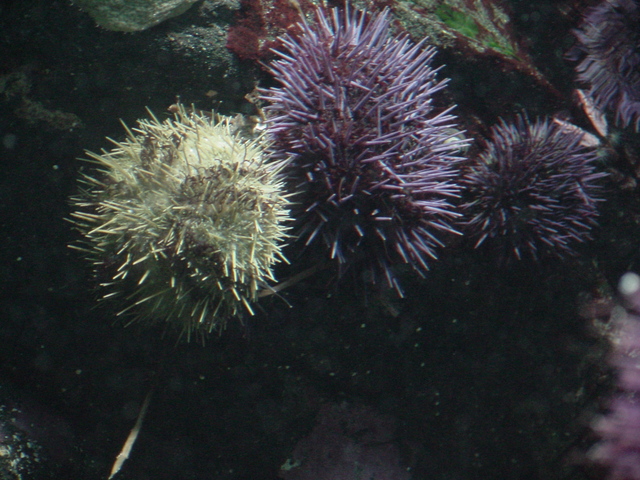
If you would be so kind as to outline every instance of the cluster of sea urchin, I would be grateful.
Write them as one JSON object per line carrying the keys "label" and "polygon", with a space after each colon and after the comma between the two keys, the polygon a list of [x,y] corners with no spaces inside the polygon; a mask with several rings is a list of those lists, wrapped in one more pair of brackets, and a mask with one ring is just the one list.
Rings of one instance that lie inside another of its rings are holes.
{"label": "cluster of sea urchin", "polygon": [[461,207],[471,219],[466,222],[467,231],[476,239],[476,248],[484,243],[493,243],[519,259],[526,257],[536,259],[544,255],[562,256],[573,253],[573,244],[590,239],[590,230],[596,223],[599,185],[598,180],[607,174],[595,171],[596,151],[581,144],[583,133],[547,119],[531,123],[525,115],[519,115],[514,125],[503,121],[492,128],[492,138],[485,149],[470,167],[462,182],[472,199]]}
{"label": "cluster of sea urchin", "polygon": [[228,120],[217,121],[180,109],[174,118],[161,123],[155,118],[139,121],[138,129],[128,130],[128,138],[109,152],[88,155],[101,167],[100,176],[84,175],[85,189],[72,201],[77,210],[72,215],[87,244],[85,250],[98,269],[109,271],[109,279],[102,285],[111,290],[103,298],[124,295],[128,304],[119,314],[131,312],[140,320],[165,321],[181,330],[189,337],[193,334],[200,336],[222,327],[228,318],[249,312],[260,288],[273,279],[272,266],[281,259],[281,243],[286,236],[288,205],[281,176],[282,162],[267,162],[260,139],[249,141],[232,134]]}
{"label": "cluster of sea urchin", "polygon": [[451,107],[438,110],[433,103],[433,96],[447,84],[436,79],[437,70],[430,66],[436,49],[413,43],[405,36],[395,38],[389,34],[388,10],[373,15],[348,10],[343,11],[318,9],[313,23],[303,21],[300,25],[301,35],[282,37],[283,46],[269,70],[280,86],[261,91],[263,98],[271,104],[265,108],[268,119],[268,131],[276,151],[292,157],[291,171],[301,207],[296,216],[298,224],[297,236],[308,245],[320,238],[341,267],[355,259],[363,259],[385,276],[389,284],[401,292],[390,267],[393,263],[408,263],[421,274],[428,269],[428,259],[436,257],[435,249],[443,244],[437,234],[456,231],[450,224],[457,215],[450,201],[458,196],[459,188],[456,183],[458,154],[465,143],[455,125]]}
{"label": "cluster of sea urchin", "polygon": [[606,0],[599,5],[589,10],[580,27],[575,32],[578,43],[570,53],[569,57],[579,62],[576,68],[579,80],[590,85],[590,93],[597,106],[604,110],[611,110],[615,112],[616,121],[624,127],[633,124],[636,130],[640,130],[640,3],[636,0]]}

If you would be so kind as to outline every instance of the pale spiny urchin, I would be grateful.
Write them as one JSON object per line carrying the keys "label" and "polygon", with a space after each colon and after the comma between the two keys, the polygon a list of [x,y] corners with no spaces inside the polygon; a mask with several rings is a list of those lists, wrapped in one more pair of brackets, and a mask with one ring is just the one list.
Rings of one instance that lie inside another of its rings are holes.
{"label": "pale spiny urchin", "polygon": [[246,311],[253,314],[251,304],[256,300],[259,290],[275,278],[271,267],[283,258],[280,247],[287,236],[288,201],[283,189],[281,173],[284,163],[269,161],[264,154],[263,139],[245,140],[234,134],[228,120],[218,122],[194,113],[188,115],[182,107],[174,118],[160,122],[152,115],[152,120],[141,120],[123,142],[116,142],[113,150],[101,154],[87,153],[100,167],[98,174],[85,174],[82,179],[83,189],[72,201],[74,206],[73,221],[84,237],[82,249],[92,260],[98,274],[109,275],[102,285],[107,292],[102,298],[120,297],[123,306],[118,315],[131,314],[134,320],[165,322],[186,334],[200,336],[223,327],[228,318],[241,316]]}

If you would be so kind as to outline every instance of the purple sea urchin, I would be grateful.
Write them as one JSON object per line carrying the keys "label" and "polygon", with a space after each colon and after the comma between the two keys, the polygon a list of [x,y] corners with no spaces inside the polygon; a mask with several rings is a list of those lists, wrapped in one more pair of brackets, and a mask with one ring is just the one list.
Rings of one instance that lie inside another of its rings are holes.
{"label": "purple sea urchin", "polygon": [[619,292],[622,298],[621,304],[613,311],[608,328],[608,334],[611,344],[608,363],[615,371],[617,379],[616,383],[617,391],[608,401],[607,411],[595,419],[592,426],[594,431],[600,438],[587,453],[588,460],[607,468],[606,480],[640,480],[640,359],[638,355],[640,348],[640,318],[638,314],[640,303],[640,278],[637,274],[628,272],[620,279]]}
{"label": "purple sea urchin", "polygon": [[573,253],[573,244],[590,239],[590,229],[596,224],[599,185],[597,180],[607,175],[595,170],[594,163],[597,157],[595,150],[581,145],[582,133],[548,120],[538,120],[533,124],[523,115],[519,115],[514,125],[503,121],[492,129],[492,138],[463,179],[471,200],[463,206],[470,218],[466,224],[467,230],[475,239],[477,247],[484,243],[499,243],[518,259],[527,256],[535,259],[548,254],[559,256]]}
{"label": "purple sea urchin", "polygon": [[640,130],[640,3],[636,0],[606,0],[588,11],[579,29],[574,32],[578,42],[568,56],[579,62],[576,68],[579,80],[590,85],[590,93],[599,108],[614,111],[616,121],[622,126],[634,125],[636,131]]}
{"label": "purple sea urchin", "polygon": [[271,64],[270,71],[281,86],[262,91],[263,98],[271,103],[265,109],[268,116],[268,131],[278,152],[292,156],[292,172],[302,193],[297,201],[303,206],[298,214],[298,237],[309,246],[319,236],[341,267],[355,258],[363,258],[378,271],[383,271],[389,285],[400,290],[389,266],[395,263],[407,263],[420,273],[426,271],[437,247],[442,245],[438,233],[456,233],[450,223],[457,215],[449,201],[458,196],[459,188],[453,180],[457,175],[457,155],[465,143],[455,125],[451,107],[438,111],[433,104],[433,95],[445,87],[446,80],[436,80],[437,70],[429,66],[436,49],[413,44],[406,36],[390,37],[388,10],[370,17],[347,8],[346,12],[318,9],[314,23],[302,22],[300,37],[284,36],[282,50],[275,52],[280,58]]}

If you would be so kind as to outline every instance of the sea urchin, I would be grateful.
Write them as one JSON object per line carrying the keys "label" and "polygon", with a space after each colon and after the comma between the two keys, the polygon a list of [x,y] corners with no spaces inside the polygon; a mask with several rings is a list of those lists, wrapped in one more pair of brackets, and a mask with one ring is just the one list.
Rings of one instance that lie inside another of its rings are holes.
{"label": "sea urchin", "polygon": [[98,270],[109,275],[103,285],[108,291],[103,298],[124,297],[124,307],[119,314],[132,313],[135,319],[167,322],[190,337],[194,332],[198,337],[223,326],[229,317],[240,316],[242,311],[252,312],[251,303],[256,299],[258,290],[273,278],[272,266],[283,257],[280,252],[288,218],[288,201],[283,193],[281,176],[282,162],[268,162],[260,139],[248,141],[233,135],[228,121],[215,122],[208,117],[186,112],[181,107],[173,120],[141,120],[124,142],[115,142],[115,148],[109,152],[88,155],[100,166],[100,175],[83,175],[84,189],[71,201],[77,210],[71,215],[84,238],[84,250]]}
{"label": "sea urchin", "polygon": [[271,104],[265,108],[268,120],[268,130],[275,150],[292,158],[292,173],[301,209],[296,216],[298,237],[308,245],[320,237],[341,268],[354,259],[363,260],[386,277],[388,284],[400,291],[390,267],[395,263],[406,263],[422,274],[442,243],[438,234],[455,232],[450,223],[457,215],[450,201],[458,196],[459,189],[456,183],[458,154],[465,143],[455,125],[451,107],[437,110],[432,97],[445,87],[446,81],[436,80],[437,69],[430,67],[436,49],[411,42],[406,36],[394,37],[389,34],[389,10],[373,15],[348,10],[343,11],[318,9],[313,23],[304,21],[300,24],[301,35],[282,37],[283,49],[275,52],[279,57],[268,69],[280,86],[263,90],[261,96]]}
{"label": "sea urchin", "polygon": [[640,130],[640,5],[638,0],[605,0],[599,5],[589,10],[580,27],[574,32],[579,43],[569,52],[569,58],[580,61],[576,68],[579,80],[590,85],[590,94],[599,108],[614,111],[616,120],[622,126],[634,125],[636,131]]}
{"label": "sea urchin", "polygon": [[471,200],[462,207],[470,218],[466,224],[467,230],[475,239],[476,247],[484,243],[498,244],[519,259],[526,256],[535,259],[545,255],[562,256],[573,253],[573,244],[590,239],[590,229],[596,224],[599,185],[598,180],[607,174],[595,171],[596,151],[581,144],[583,133],[547,119],[531,123],[525,115],[519,115],[514,125],[503,121],[492,129],[492,138],[462,180]]}

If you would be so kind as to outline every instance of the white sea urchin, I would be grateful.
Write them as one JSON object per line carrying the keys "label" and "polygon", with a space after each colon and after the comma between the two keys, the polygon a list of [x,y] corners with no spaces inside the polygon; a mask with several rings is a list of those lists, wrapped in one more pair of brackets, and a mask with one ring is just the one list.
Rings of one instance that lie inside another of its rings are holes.
{"label": "white sea urchin", "polygon": [[252,311],[251,303],[256,301],[258,290],[274,279],[273,265],[284,258],[281,252],[289,218],[287,197],[283,190],[282,170],[284,161],[272,162],[265,157],[263,139],[245,140],[232,133],[228,119],[217,122],[205,116],[186,112],[181,106],[174,118],[161,122],[154,116],[149,120],[140,120],[137,128],[131,130],[125,127],[129,136],[122,142],[113,141],[115,148],[101,154],[87,153],[101,167],[98,174],[83,174],[81,192],[73,198],[73,222],[85,239],[80,247],[92,261],[98,273],[107,272],[108,278],[100,285],[108,291],[102,298],[121,297],[125,305],[117,315],[131,314],[134,320],[163,321],[179,329],[189,338],[194,334],[199,336],[224,327],[227,319]]}

